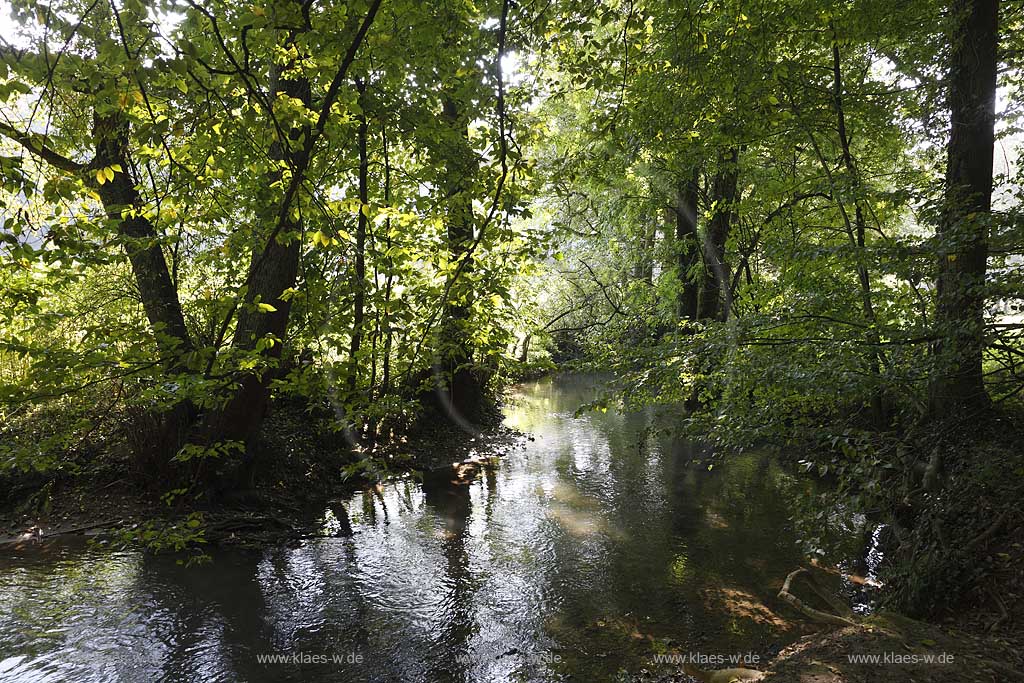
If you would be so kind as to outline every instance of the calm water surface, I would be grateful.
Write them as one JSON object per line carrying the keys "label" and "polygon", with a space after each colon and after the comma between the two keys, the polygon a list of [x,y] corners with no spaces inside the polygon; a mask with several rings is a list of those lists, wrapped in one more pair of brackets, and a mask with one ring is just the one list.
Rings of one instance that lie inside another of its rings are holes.
{"label": "calm water surface", "polygon": [[[63,543],[0,553],[0,681],[603,681],[658,668],[651,658],[658,652],[752,653],[765,657],[800,634],[798,619],[774,597],[784,576],[804,559],[792,518],[813,485],[781,469],[768,457],[751,454],[730,457],[707,467],[708,452],[655,434],[652,414],[591,413],[574,419],[576,407],[596,397],[598,378],[569,375],[525,385],[506,411],[507,423],[534,436],[493,465],[459,478],[447,473],[393,483],[330,506],[322,518],[324,537],[257,553],[215,552],[211,564],[186,569],[170,558]],[[354,535],[334,537],[338,516],[349,515]]]}

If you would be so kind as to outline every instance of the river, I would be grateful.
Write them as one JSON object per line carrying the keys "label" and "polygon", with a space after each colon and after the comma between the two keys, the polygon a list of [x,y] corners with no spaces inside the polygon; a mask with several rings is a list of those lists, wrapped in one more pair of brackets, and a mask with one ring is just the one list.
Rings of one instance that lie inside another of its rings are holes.
{"label": "river", "polygon": [[[763,660],[804,632],[801,620],[774,596],[784,576],[804,561],[809,532],[795,522],[815,493],[815,485],[756,452],[714,459],[703,449],[650,428],[661,420],[651,411],[623,414],[611,410],[574,417],[577,406],[596,397],[599,376],[565,375],[523,385],[506,408],[506,424],[532,435],[503,457],[475,471],[397,480],[326,507],[321,522],[322,536],[261,551],[212,551],[210,563],[185,568],[173,558],[65,541],[0,553],[0,681],[513,681],[626,680],[659,669],[658,656],[684,653]],[[821,530],[856,555],[858,534],[840,521]],[[350,517],[352,536],[337,536],[339,513]]]}

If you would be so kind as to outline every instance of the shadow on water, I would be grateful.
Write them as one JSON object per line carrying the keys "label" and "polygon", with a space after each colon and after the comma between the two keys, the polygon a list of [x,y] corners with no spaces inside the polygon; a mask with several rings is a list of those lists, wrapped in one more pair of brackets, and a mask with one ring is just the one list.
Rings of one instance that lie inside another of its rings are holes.
{"label": "shadow on water", "polygon": [[[660,435],[654,410],[628,414],[593,412],[574,419],[576,407],[595,398],[600,377],[569,375],[525,385],[507,411],[507,423],[534,436],[505,458],[391,482],[330,505],[324,512],[322,537],[254,554],[216,552],[212,564],[184,569],[172,559],[63,544],[0,555],[0,680],[151,681],[560,681],[567,677],[609,680],[620,670],[652,669],[657,653],[767,654],[801,634],[799,623],[775,597],[784,575],[805,559],[793,519],[815,492],[813,484],[786,471],[767,455],[752,453],[715,460],[701,447]],[[848,534],[851,557],[859,536],[839,522],[832,531]]]}

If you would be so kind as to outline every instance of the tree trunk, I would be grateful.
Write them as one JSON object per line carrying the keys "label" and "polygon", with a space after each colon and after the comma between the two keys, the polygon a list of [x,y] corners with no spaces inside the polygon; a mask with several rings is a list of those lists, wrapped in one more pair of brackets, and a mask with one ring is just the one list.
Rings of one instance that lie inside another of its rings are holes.
{"label": "tree trunk", "polygon": [[523,340],[520,352],[518,356],[518,360],[520,363],[524,363],[528,362],[532,337],[532,333],[527,333]]}
{"label": "tree trunk", "polygon": [[[266,411],[273,365],[280,359],[290,311],[290,297],[281,298],[286,290],[294,286],[297,278],[301,245],[301,220],[289,206],[273,208],[269,213],[276,221],[263,248],[254,252],[249,272],[246,296],[238,315],[233,346],[241,351],[255,351],[260,340],[273,340],[272,344],[259,350],[270,367],[262,372],[245,372],[240,378],[238,388],[223,409],[209,416],[205,432],[209,441],[233,441],[249,444],[253,439]],[[309,161],[303,142],[311,135],[310,125],[294,126],[287,133],[290,141],[276,140],[270,145],[269,155],[273,159],[286,161],[294,173],[304,173]],[[294,62],[273,67],[271,74],[272,99],[282,95],[300,100],[306,108],[312,108],[310,83],[303,75],[290,80],[281,76],[294,68]],[[294,45],[298,36],[307,28],[292,30],[289,42]],[[281,171],[274,171],[267,180],[271,183],[281,180]],[[274,310],[262,310],[257,304],[269,304]]]}
{"label": "tree trunk", "polygon": [[939,366],[931,387],[931,408],[935,417],[965,416],[986,409],[990,402],[983,383],[982,362],[984,343],[984,306],[993,177],[994,132],[998,38],[998,0],[955,0],[952,7],[959,26],[953,37],[948,92],[951,120],[943,214],[937,232],[939,246],[936,317],[941,340],[935,347]]}
{"label": "tree trunk", "polygon": [[[394,265],[391,255],[392,240],[391,235],[391,219],[389,215],[385,223],[385,240],[386,254],[385,263],[387,270],[385,285],[382,320],[384,341],[382,355],[382,375],[380,397],[388,394],[390,390],[390,379],[391,355],[393,336],[390,313],[392,290],[394,278]],[[386,207],[391,208],[391,171],[388,140],[386,128],[382,125],[382,150],[384,165],[384,202]]]}
{"label": "tree trunk", "polygon": [[[353,327],[349,352],[348,389],[350,394],[354,394],[358,384],[359,356],[363,332],[366,278],[365,257],[365,250],[367,231],[367,210],[369,202],[368,192],[368,162],[367,147],[368,127],[365,112],[358,116],[359,125],[357,135],[359,159],[358,180],[358,192],[361,205],[357,218],[353,306]],[[365,82],[357,77],[356,85],[361,105],[365,107]]]}
{"label": "tree trunk", "polygon": [[655,217],[650,215],[642,215],[640,219],[642,232],[638,251],[635,256],[632,278],[638,281],[642,281],[649,285],[653,285],[654,261],[654,253],[657,240],[658,223]]}
{"label": "tree trunk", "polygon": [[729,286],[729,271],[725,263],[725,249],[734,215],[738,184],[738,149],[732,148],[718,156],[716,173],[712,183],[712,196],[713,206],[712,215],[707,228],[703,251],[704,265],[704,272],[699,301],[697,318],[724,320],[729,315],[728,306],[723,304],[723,297]]}
{"label": "tree trunk", "polygon": [[885,414],[880,373],[883,361],[876,315],[874,309],[870,273],[865,262],[866,232],[866,222],[860,195],[862,191],[861,179],[852,154],[849,135],[847,130],[841,64],[838,35],[833,24],[832,28],[833,82],[833,98],[837,119],[837,130],[842,151],[843,164],[854,192],[855,211],[853,225],[850,224],[848,215],[839,199],[850,239],[856,250],[858,283],[860,288],[862,312],[867,326],[866,338],[870,348],[868,354],[869,373],[878,386],[872,391],[871,402],[872,421],[877,428],[884,428]]}
{"label": "tree trunk", "polygon": [[677,259],[676,263],[677,277],[679,281],[679,292],[677,302],[678,319],[692,321],[697,319],[698,299],[698,287],[692,276],[692,271],[701,255],[697,233],[698,188],[699,171],[695,168],[690,179],[684,182],[673,205],[676,219],[675,235]]}
{"label": "tree trunk", "polygon": [[[119,112],[103,116],[93,114],[95,157],[90,168],[105,169],[115,165],[121,166],[112,179],[96,186],[108,219],[115,222],[124,244],[146,315],[168,373],[188,372],[187,355],[195,349],[185,322],[176,287],[171,277],[156,229],[150,220],[143,215],[144,203],[132,177],[128,146],[129,124]],[[150,415],[151,427],[134,439],[133,454],[140,472],[149,480],[162,482],[175,475],[170,471],[173,457],[188,437],[195,419],[196,409],[191,401],[184,400]]]}

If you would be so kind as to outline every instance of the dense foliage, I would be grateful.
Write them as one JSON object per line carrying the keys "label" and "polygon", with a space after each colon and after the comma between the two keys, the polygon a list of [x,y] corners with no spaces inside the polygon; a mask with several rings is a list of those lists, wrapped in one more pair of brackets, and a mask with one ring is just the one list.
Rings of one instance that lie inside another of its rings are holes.
{"label": "dense foliage", "polygon": [[[813,3],[737,3],[671,4],[607,10],[595,24],[559,22],[573,36],[584,30],[584,47],[565,51],[554,77],[565,96],[549,99],[551,143],[541,154],[554,191],[537,202],[568,234],[570,248],[540,327],[562,345],[584,344],[594,352],[638,349],[623,365],[645,367],[638,391],[645,396],[701,399],[731,416],[724,428],[753,439],[791,429],[793,421],[833,414],[862,427],[955,412],[929,393],[929,380],[948,374],[959,359],[939,352],[938,342],[957,333],[943,327],[963,322],[936,315],[936,262],[956,262],[967,247],[936,233],[946,219],[947,61],[956,18],[938,4],[851,3],[833,9]],[[985,374],[989,393],[999,403],[1020,391],[1019,302],[1021,283],[1020,169],[999,158],[995,210],[984,217],[989,252],[987,277],[969,285],[985,303]],[[1014,149],[1020,74],[1013,64],[1001,62],[1000,150]],[[1003,20],[1007,37],[1021,20],[1020,9],[1006,4]],[[922,30],[922,15],[938,28],[933,35]],[[956,409],[981,407],[954,400]],[[1002,54],[1014,54],[1007,38]],[[563,35],[555,46],[573,42]]]}
{"label": "dense foliage", "polygon": [[544,237],[511,223],[523,210],[519,196],[531,180],[514,129],[524,96],[504,88],[501,64],[508,47],[507,6],[376,2],[312,6],[289,1],[247,6],[196,3],[15,5],[22,30],[2,47],[4,114],[3,343],[4,419],[9,427],[34,414],[58,414],[64,424],[44,423],[45,439],[28,421],[5,442],[6,466],[60,467],[62,458],[102,425],[128,435],[144,466],[162,471],[168,461],[228,456],[252,442],[270,396],[296,395],[334,408],[340,429],[380,430],[383,419],[408,415],[423,383],[473,364],[472,385],[497,370],[516,316],[509,289]]}

